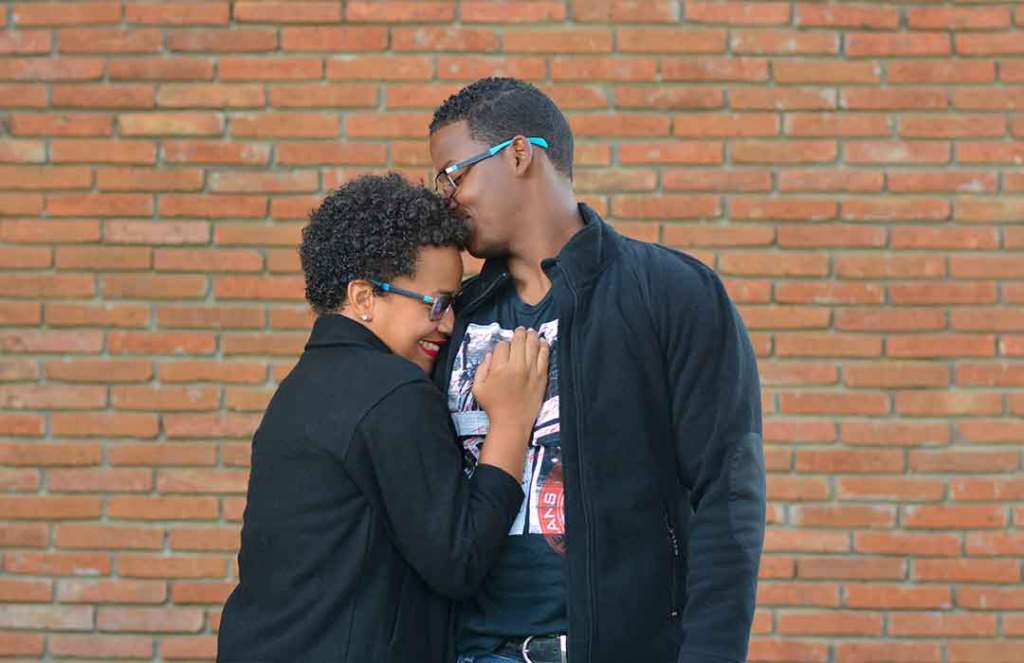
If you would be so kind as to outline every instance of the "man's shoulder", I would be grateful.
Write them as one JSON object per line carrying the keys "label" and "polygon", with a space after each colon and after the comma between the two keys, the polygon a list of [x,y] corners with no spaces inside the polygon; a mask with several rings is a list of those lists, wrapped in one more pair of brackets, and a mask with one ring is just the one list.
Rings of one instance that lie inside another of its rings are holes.
{"label": "man's shoulder", "polygon": [[677,296],[689,290],[698,291],[716,288],[718,278],[713,269],[698,258],[685,252],[658,244],[626,237],[622,237],[621,250],[619,257],[625,267],[643,284],[656,286],[667,295]]}

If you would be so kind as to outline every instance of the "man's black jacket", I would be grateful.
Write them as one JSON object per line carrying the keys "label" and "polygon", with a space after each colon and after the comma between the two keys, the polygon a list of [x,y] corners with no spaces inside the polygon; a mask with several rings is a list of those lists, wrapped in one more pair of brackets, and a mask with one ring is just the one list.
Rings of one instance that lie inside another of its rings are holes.
{"label": "man's black jacket", "polygon": [[[752,621],[765,518],[765,487],[759,382],[754,355],[745,328],[715,273],[696,259],[668,249],[622,237],[585,205],[579,206],[585,224],[556,257],[541,264],[547,273],[565,276],[552,281],[559,312],[560,421],[565,478],[569,655],[570,663],[735,663],[745,660]],[[457,303],[454,335],[435,372],[435,380],[446,389],[453,356],[465,332],[466,315],[510,285],[502,260],[492,260],[466,285]]]}
{"label": "man's black jacket", "polygon": [[477,587],[499,550],[524,497],[518,481],[495,467],[481,466],[467,482],[444,398],[419,367],[394,355],[366,328],[344,317],[330,315],[317,318],[304,354],[275,394],[253,439],[251,468],[239,559],[240,583],[225,604],[219,636],[218,660],[256,662],[451,662],[451,599],[464,598]]}

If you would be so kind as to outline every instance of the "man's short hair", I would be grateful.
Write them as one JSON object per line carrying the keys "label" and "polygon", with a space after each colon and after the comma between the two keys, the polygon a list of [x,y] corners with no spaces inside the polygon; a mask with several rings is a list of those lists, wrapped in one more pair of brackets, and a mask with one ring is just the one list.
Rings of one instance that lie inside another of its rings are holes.
{"label": "man's short hair", "polygon": [[302,241],[299,251],[306,284],[306,298],[317,313],[322,314],[336,310],[345,304],[348,282],[359,279],[389,281],[398,276],[414,276],[419,250],[422,246],[450,246],[463,250],[469,235],[465,223],[450,210],[444,200],[424,187],[411,184],[394,172],[384,175],[364,175],[345,184],[328,195],[310,215],[309,224],[302,229]]}
{"label": "man's short hair", "polygon": [[573,135],[568,121],[551,99],[531,84],[514,78],[491,77],[478,80],[448,98],[435,112],[430,127],[431,134],[447,125],[463,120],[467,120],[470,135],[476,140],[493,145],[517,135],[543,137],[549,144],[546,154],[557,170],[571,179],[573,164]]}

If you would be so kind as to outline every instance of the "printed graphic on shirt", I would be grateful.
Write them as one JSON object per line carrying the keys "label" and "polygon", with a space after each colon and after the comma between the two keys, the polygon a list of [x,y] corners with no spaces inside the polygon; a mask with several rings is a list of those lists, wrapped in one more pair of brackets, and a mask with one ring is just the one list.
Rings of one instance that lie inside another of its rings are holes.
{"label": "printed graphic on shirt", "polygon": [[[550,344],[549,381],[543,404],[534,426],[523,474],[522,485],[526,499],[510,530],[509,535],[539,534],[543,536],[552,549],[561,554],[565,553],[564,491],[560,441],[558,375],[556,356],[558,320],[541,324],[537,332]],[[497,322],[487,325],[470,324],[456,355],[449,385],[448,404],[462,448],[465,470],[471,476],[480,457],[481,447],[489,429],[488,417],[472,396],[472,386],[478,367],[498,341],[512,339],[513,330],[502,329]]]}

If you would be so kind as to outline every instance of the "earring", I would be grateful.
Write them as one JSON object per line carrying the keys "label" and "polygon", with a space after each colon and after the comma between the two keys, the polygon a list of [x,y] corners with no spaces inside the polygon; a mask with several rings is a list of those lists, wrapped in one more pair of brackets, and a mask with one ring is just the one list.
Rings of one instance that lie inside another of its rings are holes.
{"label": "earring", "polygon": [[359,317],[365,322],[369,322],[371,320],[371,316],[367,314],[363,314]]}

